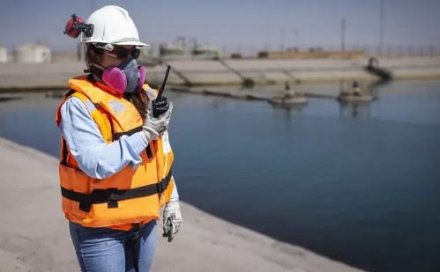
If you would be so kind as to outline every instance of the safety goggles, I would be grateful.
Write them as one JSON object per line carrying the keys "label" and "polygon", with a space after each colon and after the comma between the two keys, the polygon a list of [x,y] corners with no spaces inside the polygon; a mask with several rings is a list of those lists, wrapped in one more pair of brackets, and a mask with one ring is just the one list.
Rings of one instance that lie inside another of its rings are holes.
{"label": "safety goggles", "polygon": [[130,56],[135,59],[136,59],[139,57],[140,53],[140,49],[139,49],[135,47],[131,49],[129,49],[122,47],[115,47],[114,49],[110,51],[105,51],[109,54],[111,54],[115,56],[119,59],[126,59]]}

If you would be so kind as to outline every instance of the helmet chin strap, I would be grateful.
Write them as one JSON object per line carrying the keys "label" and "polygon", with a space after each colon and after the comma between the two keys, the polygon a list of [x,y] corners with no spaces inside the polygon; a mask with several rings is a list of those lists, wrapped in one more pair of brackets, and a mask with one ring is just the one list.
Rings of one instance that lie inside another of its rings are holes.
{"label": "helmet chin strap", "polygon": [[97,79],[102,80],[102,75],[105,69],[104,67],[98,64],[92,62],[88,62],[87,65],[88,70],[84,70],[84,72],[88,73],[92,73]]}

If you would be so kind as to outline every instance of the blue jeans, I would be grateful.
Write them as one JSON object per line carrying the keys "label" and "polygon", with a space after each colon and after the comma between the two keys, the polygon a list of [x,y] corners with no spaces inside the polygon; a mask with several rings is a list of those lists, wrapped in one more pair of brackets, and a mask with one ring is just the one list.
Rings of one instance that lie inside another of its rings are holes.
{"label": "blue jeans", "polygon": [[135,231],[124,231],[107,228],[94,228],[84,227],[78,224],[70,222],[69,224],[71,237],[73,242],[78,260],[82,271],[85,272],[117,272],[128,271],[132,272],[139,271],[149,271],[151,266],[155,251],[157,241],[156,228],[156,220],[139,227],[138,235],[139,239],[137,244],[131,242],[136,235]]}

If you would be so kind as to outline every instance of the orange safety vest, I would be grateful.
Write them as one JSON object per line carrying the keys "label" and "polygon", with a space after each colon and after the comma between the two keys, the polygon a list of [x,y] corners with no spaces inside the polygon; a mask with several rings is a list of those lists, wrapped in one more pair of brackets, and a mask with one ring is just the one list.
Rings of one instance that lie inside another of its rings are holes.
{"label": "orange safety vest", "polygon": [[[67,219],[87,227],[112,227],[126,229],[124,226],[135,223],[143,223],[159,218],[159,213],[161,206],[169,201],[174,187],[174,182],[171,172],[174,156],[169,144],[167,134],[149,143],[147,149],[141,153],[142,161],[134,170],[130,165],[109,177],[102,179],[92,178],[79,169],[78,164],[70,152],[65,140],[61,138],[61,145],[59,173],[62,196],[62,208]],[[59,126],[61,120],[60,109],[64,102],[71,96],[79,98],[86,106],[92,118],[96,123],[105,141],[109,143],[119,139],[123,135],[130,135],[142,130],[143,120],[135,107],[127,100],[103,90],[104,86],[98,82],[90,82],[85,75],[69,80],[68,84],[71,92],[65,95],[57,110],[56,121]],[[143,89],[148,92],[154,92],[153,96],[158,94],[145,83]]]}

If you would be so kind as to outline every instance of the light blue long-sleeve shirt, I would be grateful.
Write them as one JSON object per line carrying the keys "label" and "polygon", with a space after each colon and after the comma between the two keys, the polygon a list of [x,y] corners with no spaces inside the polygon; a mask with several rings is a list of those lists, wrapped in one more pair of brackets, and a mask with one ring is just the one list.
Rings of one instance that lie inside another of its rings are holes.
{"label": "light blue long-sleeve shirt", "polygon": [[[129,136],[124,135],[118,140],[108,144],[104,140],[99,130],[97,125],[92,118],[85,104],[79,99],[75,97],[71,97],[65,101],[60,110],[61,118],[59,129],[69,148],[72,155],[76,160],[80,169],[89,176],[94,178],[101,179],[108,177],[120,171],[128,165],[134,168],[142,161],[140,154],[146,149],[148,143],[143,135],[139,132]],[[172,200],[180,198],[175,185],[171,196]]]}

